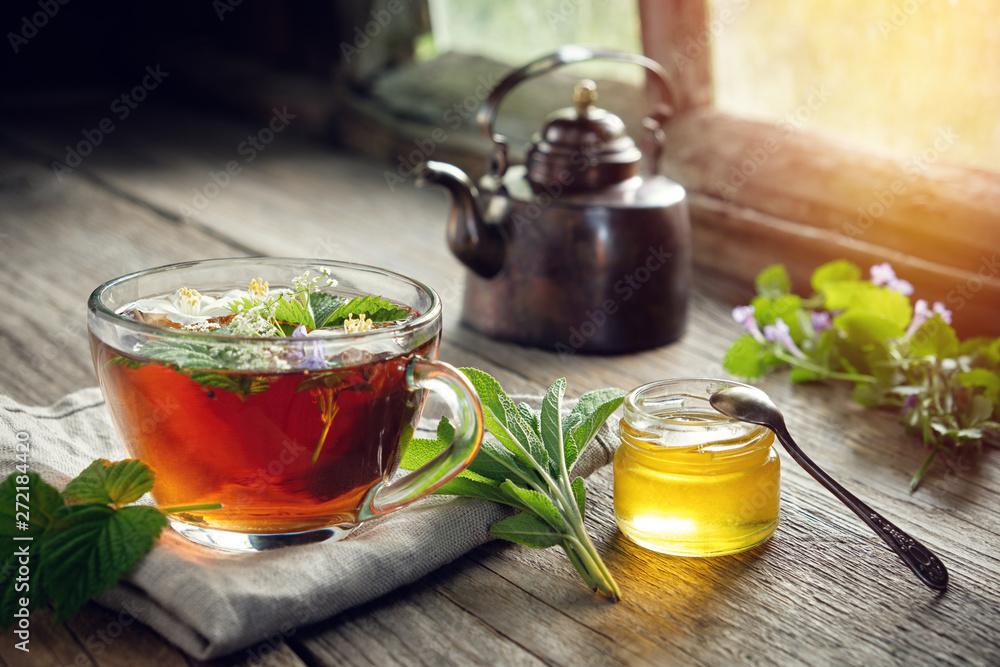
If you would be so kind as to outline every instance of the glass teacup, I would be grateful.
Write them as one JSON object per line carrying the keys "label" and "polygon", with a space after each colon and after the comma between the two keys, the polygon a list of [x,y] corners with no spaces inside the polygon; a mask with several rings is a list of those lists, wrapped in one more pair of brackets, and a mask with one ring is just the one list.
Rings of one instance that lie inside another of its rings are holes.
{"label": "glass teacup", "polygon": [[[441,328],[441,303],[435,291],[405,276],[374,267],[335,261],[273,258],[240,258],[189,262],[146,270],[117,278],[98,287],[89,299],[89,330],[95,368],[114,423],[131,456],[146,462],[157,474],[152,496],[162,508],[221,504],[221,508],[172,513],[172,527],[193,542],[230,550],[259,550],[287,544],[343,537],[362,522],[405,506],[432,492],[464,469],[477,452],[483,431],[481,406],[471,385],[454,367],[436,360]],[[336,277],[338,295],[378,294],[408,310],[412,316],[386,327],[329,336],[238,336],[168,328],[135,319],[126,309],[139,300],[191,287],[203,294],[221,293],[259,278],[276,288],[306,270]],[[428,391],[438,394],[455,418],[455,438],[447,450],[422,468],[390,482],[419,417]]]}

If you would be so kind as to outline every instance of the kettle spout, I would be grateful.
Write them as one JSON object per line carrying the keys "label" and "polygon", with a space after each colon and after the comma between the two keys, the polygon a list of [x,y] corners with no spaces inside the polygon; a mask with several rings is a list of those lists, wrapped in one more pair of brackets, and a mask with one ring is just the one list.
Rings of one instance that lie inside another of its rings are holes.
{"label": "kettle spout", "polygon": [[479,203],[479,193],[475,185],[467,174],[455,166],[437,161],[428,161],[417,167],[417,185],[432,183],[442,186],[448,190],[452,199],[452,205],[447,224],[447,240],[452,253],[472,271],[485,278],[491,278],[501,271],[504,258],[504,244],[499,224],[485,222]]}

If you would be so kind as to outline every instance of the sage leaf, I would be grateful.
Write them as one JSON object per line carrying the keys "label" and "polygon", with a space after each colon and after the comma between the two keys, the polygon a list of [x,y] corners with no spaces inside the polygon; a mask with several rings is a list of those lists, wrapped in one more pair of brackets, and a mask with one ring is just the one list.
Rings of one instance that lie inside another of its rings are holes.
{"label": "sage leaf", "polygon": [[505,480],[498,486],[507,496],[537,515],[557,531],[566,529],[566,524],[559,510],[548,496],[536,490],[521,487],[509,480]]}
{"label": "sage leaf", "polygon": [[571,487],[576,501],[581,514],[585,514],[586,504],[586,493],[585,484],[583,478],[579,476],[572,480]]}
{"label": "sage leaf", "polygon": [[564,425],[564,445],[567,469],[571,470],[579,454],[583,449],[597,433],[600,428],[622,403],[625,392],[619,389],[608,388],[589,392],[581,397],[571,413],[567,417]]}
{"label": "sage leaf", "polygon": [[528,512],[521,512],[510,517],[500,520],[492,525],[490,531],[493,536],[533,548],[545,548],[558,545],[562,540],[561,535],[553,531],[545,521]]}
{"label": "sage leaf", "polygon": [[558,472],[565,464],[565,456],[563,440],[561,407],[566,387],[566,378],[558,378],[548,389],[542,401],[540,420],[540,428],[542,440],[549,457],[554,472]]}

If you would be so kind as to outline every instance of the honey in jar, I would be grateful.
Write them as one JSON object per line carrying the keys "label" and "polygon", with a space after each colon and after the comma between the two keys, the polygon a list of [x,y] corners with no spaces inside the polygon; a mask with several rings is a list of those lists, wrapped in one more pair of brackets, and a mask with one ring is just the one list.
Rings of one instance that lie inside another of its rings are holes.
{"label": "honey in jar", "polygon": [[620,428],[620,444],[614,459],[614,503],[617,522],[623,534],[639,545],[662,553],[684,556],[712,556],[730,554],[748,549],[765,541],[775,530],[779,517],[780,462],[772,445],[773,434],[763,427],[735,420],[717,412],[708,402],[710,394],[738,383],[707,379],[656,381],[633,390],[626,398]]}

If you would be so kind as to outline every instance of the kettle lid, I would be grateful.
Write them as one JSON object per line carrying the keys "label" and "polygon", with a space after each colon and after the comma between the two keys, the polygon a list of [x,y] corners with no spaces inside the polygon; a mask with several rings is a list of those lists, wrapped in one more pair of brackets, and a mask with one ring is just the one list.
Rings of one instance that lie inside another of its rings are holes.
{"label": "kettle lid", "polygon": [[592,80],[581,80],[574,88],[573,105],[550,114],[541,130],[535,137],[526,159],[527,177],[535,190],[557,188],[561,191],[574,192],[598,190],[633,177],[638,173],[641,155],[632,138],[627,134],[623,121],[616,115],[593,105],[597,99],[597,86]]}

